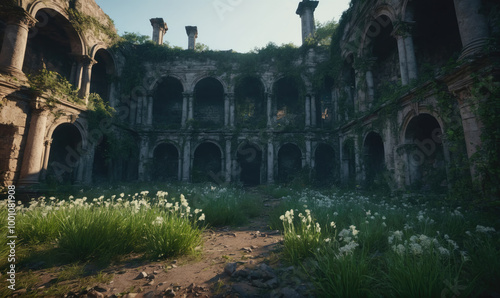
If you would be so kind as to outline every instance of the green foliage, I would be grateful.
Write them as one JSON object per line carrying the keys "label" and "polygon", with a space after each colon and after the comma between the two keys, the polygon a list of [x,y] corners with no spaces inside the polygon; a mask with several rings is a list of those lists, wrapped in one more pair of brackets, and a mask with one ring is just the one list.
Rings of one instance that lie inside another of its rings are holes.
{"label": "green foliage", "polygon": [[151,41],[150,37],[146,35],[142,35],[139,33],[137,33],[125,32],[121,37],[124,42],[135,45],[145,44],[146,42]]}
{"label": "green foliage", "polygon": [[114,116],[115,110],[108,103],[103,100],[99,94],[95,93],[90,93],[88,100],[88,114],[89,130],[98,129],[101,123],[106,119],[110,119]]}
{"label": "green foliage", "polygon": [[97,34],[101,33],[105,35],[109,38],[111,42],[116,42],[120,39],[116,32],[113,21],[107,15],[107,24],[102,24],[99,20],[94,17],[85,14],[73,8],[68,8],[68,14],[70,18],[70,21],[75,29],[80,33],[83,33],[87,31],[91,31],[92,33]]}
{"label": "green foliage", "polygon": [[78,90],[75,90],[71,84],[62,76],[56,72],[50,71],[46,69],[41,69],[40,71],[34,74],[28,75],[29,83],[33,92],[39,95],[45,94],[49,96],[47,104],[53,108],[57,102],[59,98],[78,104],[83,104],[84,102],[79,98],[78,94]]}
{"label": "green foliage", "polygon": [[305,42],[313,45],[326,46],[330,46],[331,44],[333,34],[338,26],[338,23],[333,19],[330,21],[328,21],[324,23],[317,22],[316,25],[316,30],[313,37]]}

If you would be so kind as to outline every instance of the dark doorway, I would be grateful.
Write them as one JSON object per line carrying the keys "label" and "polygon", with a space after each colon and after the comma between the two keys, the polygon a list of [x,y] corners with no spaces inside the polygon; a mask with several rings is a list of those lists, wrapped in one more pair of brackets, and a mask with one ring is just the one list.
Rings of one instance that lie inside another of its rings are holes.
{"label": "dark doorway", "polygon": [[195,151],[194,155],[192,181],[195,182],[215,182],[219,183],[222,181],[217,181],[223,179],[221,163],[222,161],[222,155],[221,151],[218,146],[212,143],[208,142],[200,145],[198,147]]}
{"label": "dark doorway", "polygon": [[174,145],[170,144],[160,144],[155,148],[153,156],[153,181],[177,181],[178,179],[179,157],[179,153],[177,149]]}
{"label": "dark doorway", "polygon": [[179,80],[168,76],[161,81],[155,91],[153,99],[153,122],[155,126],[166,126],[174,128],[180,127],[182,119],[183,99],[183,86]]}
{"label": "dark doorway", "polygon": [[246,186],[255,186],[260,184],[261,174],[262,152],[256,145],[252,144],[246,144],[240,148],[237,153],[237,160],[241,170],[240,175],[240,181]]}
{"label": "dark doorway", "polygon": [[46,180],[51,182],[69,184],[76,182],[78,169],[81,165],[82,145],[82,138],[80,132],[73,124],[66,123],[58,126],[54,131],[52,135],[52,141],[48,164]]}
{"label": "dark doorway", "polygon": [[224,124],[224,89],[221,83],[217,80],[213,78],[205,78],[196,84],[194,95],[194,118],[200,128],[221,128]]}
{"label": "dark doorway", "polygon": [[382,175],[385,168],[385,160],[384,145],[381,137],[378,133],[370,132],[367,136],[364,143],[364,154],[365,176],[365,183],[369,186],[373,185],[377,181],[383,179]]}
{"label": "dark doorway", "polygon": [[302,168],[302,155],[300,150],[298,146],[294,144],[284,144],[280,149],[278,153],[278,181],[282,183],[290,182],[296,177],[297,177]]}
{"label": "dark doorway", "polygon": [[335,159],[335,152],[331,145],[324,144],[319,144],[316,150],[315,155],[315,172],[316,176],[315,178],[316,182],[320,185],[325,186],[332,184],[334,179]]}

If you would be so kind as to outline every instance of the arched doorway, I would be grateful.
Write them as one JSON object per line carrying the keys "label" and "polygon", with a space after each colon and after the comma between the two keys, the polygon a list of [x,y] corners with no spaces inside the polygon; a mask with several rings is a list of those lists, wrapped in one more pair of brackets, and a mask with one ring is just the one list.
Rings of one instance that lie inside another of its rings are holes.
{"label": "arched doorway", "polygon": [[279,149],[278,154],[278,181],[282,183],[291,182],[298,175],[302,168],[302,155],[301,151],[297,145],[288,143],[284,145]]}
{"label": "arched doorway", "polygon": [[385,155],[384,146],[382,138],[379,134],[374,132],[370,132],[366,137],[364,143],[364,156],[365,178],[365,183],[369,186],[373,185],[377,181],[382,178],[382,175],[385,168]]}
{"label": "arched doorway", "polygon": [[428,114],[421,114],[412,118],[408,124],[405,131],[405,143],[408,144],[407,153],[407,184],[418,190],[447,191],[447,180],[446,169],[442,139],[442,129],[436,118]]}
{"label": "arched doorway", "polygon": [[303,100],[300,100],[300,89],[301,85],[298,79],[291,77],[284,77],[275,82],[273,88],[273,93],[275,97],[276,109],[276,117],[277,125],[284,127],[288,126],[291,127],[296,127],[300,128],[304,126],[305,121],[304,104]]}
{"label": "arched doorway", "polygon": [[241,146],[237,153],[237,161],[240,168],[240,181],[246,186],[252,186],[259,185],[261,180],[262,151],[257,145],[248,143],[242,146]]}
{"label": "arched doorway", "polygon": [[266,120],[267,116],[266,103],[263,83],[256,77],[244,77],[237,82],[235,89],[235,98],[236,120],[237,124],[247,128],[262,128],[266,127]]}
{"label": "arched doorway", "polygon": [[173,128],[180,127],[182,119],[183,99],[183,88],[182,84],[178,79],[171,77],[166,77],[159,83],[154,93],[153,100],[153,124],[156,126],[173,126]]}
{"label": "arched doorway", "polygon": [[217,79],[211,78],[204,78],[196,84],[194,92],[194,119],[199,127],[208,128],[221,128],[224,124],[224,89],[221,83]]}
{"label": "arched doorway", "polygon": [[79,130],[74,124],[65,123],[56,127],[52,135],[52,140],[48,163],[46,179],[49,182],[68,184],[72,184],[79,181],[82,177],[78,177],[78,170],[81,165],[82,151],[82,137]]}
{"label": "arched doorway", "polygon": [[345,141],[342,147],[342,161],[343,183],[349,185],[354,185],[356,182],[356,168],[355,153],[355,149],[354,140],[350,139]]}
{"label": "arched doorway", "polygon": [[174,145],[170,144],[159,144],[155,149],[153,155],[153,167],[152,172],[154,181],[178,181],[179,159],[179,153],[177,149]]}
{"label": "arched doorway", "polygon": [[316,182],[320,185],[328,185],[334,182],[333,181],[335,176],[334,172],[335,168],[335,152],[332,146],[325,144],[319,144],[315,152],[315,178]]}
{"label": "arched doorway", "polygon": [[111,80],[110,79],[111,75],[114,74],[114,64],[113,59],[111,55],[107,50],[103,49],[99,49],[96,53],[94,58],[97,62],[92,68],[90,89],[90,93],[98,93],[105,102],[109,103],[110,101]]}
{"label": "arched doorway", "polygon": [[209,142],[206,142],[199,145],[196,149],[194,153],[193,167],[192,174],[192,182],[216,182],[218,183],[222,181],[217,181],[217,179],[221,179],[222,163],[222,153],[219,147],[213,143]]}

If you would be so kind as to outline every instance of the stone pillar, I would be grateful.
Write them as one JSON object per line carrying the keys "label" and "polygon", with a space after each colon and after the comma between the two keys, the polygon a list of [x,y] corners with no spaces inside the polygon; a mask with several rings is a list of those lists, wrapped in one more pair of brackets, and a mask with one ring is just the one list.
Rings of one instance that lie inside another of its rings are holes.
{"label": "stone pillar", "polygon": [[184,92],[183,94],[183,98],[182,113],[181,124],[182,128],[185,128],[186,126],[187,117],[188,113],[188,105],[190,94],[191,93]]}
{"label": "stone pillar", "polygon": [[77,90],[81,89],[82,81],[83,70],[84,64],[83,66],[84,59],[85,61],[84,56],[78,55],[72,55],[74,62],[72,66],[70,82],[72,83],[75,89],[76,90]]}
{"label": "stone pillar", "polygon": [[411,35],[407,35],[404,40],[405,46],[407,63],[408,73],[408,77],[410,82],[418,78],[417,68],[417,64],[416,59],[414,47],[413,38]]}
{"label": "stone pillar", "polygon": [[163,43],[163,39],[164,35],[168,29],[168,25],[164,22],[163,18],[153,18],[149,20],[153,28],[153,32],[152,37],[153,42],[157,44],[158,45],[162,45]]}
{"label": "stone pillar", "polygon": [[186,26],[185,28],[188,36],[188,50],[193,50],[195,49],[196,39],[198,36],[198,31],[196,26]]}
{"label": "stone pillar", "polygon": [[319,3],[319,1],[302,0],[299,4],[296,13],[301,17],[302,35],[302,43],[305,44],[306,40],[314,35],[315,29],[314,12]]}
{"label": "stone pillar", "polygon": [[39,176],[42,169],[42,158],[44,150],[44,140],[48,115],[48,111],[43,108],[39,102],[35,102],[32,112],[27,141],[25,147],[25,148],[19,182],[19,186],[27,186],[35,184],[39,182]]}
{"label": "stone pillar", "polygon": [[152,126],[153,120],[153,96],[151,95],[150,94],[147,98],[148,113],[147,124],[148,126]]}
{"label": "stone pillar", "polygon": [[231,137],[228,136],[226,137],[225,138],[225,182],[231,182],[232,159],[231,156]]}
{"label": "stone pillar", "polygon": [[188,121],[194,119],[193,117],[194,111],[193,113],[194,107],[194,98],[193,94],[189,94],[188,97],[189,98],[188,103]]}
{"label": "stone pillar", "polygon": [[409,81],[408,71],[407,66],[407,60],[406,53],[405,44],[403,36],[399,35],[395,36],[395,37],[397,41],[399,58],[400,69],[402,85],[408,85]]}
{"label": "stone pillar", "polygon": [[267,157],[267,183],[269,184],[273,184],[274,182],[274,146],[271,138],[268,140]]}
{"label": "stone pillar", "polygon": [[97,61],[93,59],[89,56],[84,56],[82,59],[83,68],[83,72],[82,81],[80,92],[80,96],[85,99],[86,104],[88,103],[88,99],[90,92],[91,77],[92,69],[93,65],[97,63]]}
{"label": "stone pillar", "polygon": [[147,165],[148,161],[149,163],[149,142],[147,136],[141,136],[140,152],[139,157],[139,167],[138,171],[139,181],[146,181],[148,180]]}
{"label": "stone pillar", "polygon": [[311,125],[312,127],[316,127],[317,123],[317,114],[316,99],[315,95],[311,95]]}
{"label": "stone pillar", "polygon": [[191,141],[190,137],[187,137],[184,144],[183,157],[183,170],[182,181],[187,182],[191,181],[190,180],[190,176],[191,156]]}
{"label": "stone pillar", "polygon": [[52,139],[46,139],[44,143],[45,147],[43,158],[43,162],[42,167],[40,179],[43,180],[45,180],[47,172],[49,159],[51,146],[52,142]]}
{"label": "stone pillar", "polygon": [[371,69],[370,69],[366,71],[366,80],[368,96],[368,100],[367,107],[370,107],[375,98],[374,97],[374,84],[373,73]]}
{"label": "stone pillar", "polygon": [[311,121],[311,113],[310,109],[311,105],[311,99],[309,94],[307,94],[305,100],[305,127],[310,127]]}
{"label": "stone pillar", "polygon": [[229,95],[226,93],[224,97],[224,125],[225,127],[229,126],[230,118],[230,111],[229,113],[230,107],[230,102]]}
{"label": "stone pillar", "polygon": [[229,109],[229,113],[230,117],[229,119],[230,127],[234,127],[235,125],[235,100],[234,93],[229,93],[229,105],[230,103]]}
{"label": "stone pillar", "polygon": [[268,128],[272,126],[272,119],[273,115],[272,110],[272,96],[270,93],[266,93],[267,109],[267,126]]}
{"label": "stone pillar", "polygon": [[37,21],[27,13],[23,11],[20,15],[12,16],[8,19],[5,31],[2,47],[0,54],[0,71],[6,74],[11,75],[26,81],[26,77],[22,71],[25,55],[29,28],[35,25]]}
{"label": "stone pillar", "polygon": [[454,0],[456,14],[462,43],[463,47],[460,59],[479,53],[487,42],[489,35],[489,31],[487,21],[484,15],[480,13],[481,5],[481,0]]}
{"label": "stone pillar", "polygon": [[311,139],[308,135],[306,138],[305,145],[306,152],[305,157],[305,166],[311,167],[311,155],[312,147]]}

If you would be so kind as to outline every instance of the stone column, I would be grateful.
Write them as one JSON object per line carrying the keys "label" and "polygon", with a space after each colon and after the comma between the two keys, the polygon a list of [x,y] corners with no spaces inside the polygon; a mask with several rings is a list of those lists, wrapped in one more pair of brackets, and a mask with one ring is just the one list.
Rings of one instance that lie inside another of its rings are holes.
{"label": "stone column", "polygon": [[271,138],[268,140],[267,157],[267,183],[269,184],[273,184],[274,182],[274,146]]}
{"label": "stone column", "polygon": [[136,124],[142,124],[143,122],[143,98],[142,96],[138,96],[136,97],[137,107]]}
{"label": "stone column", "polygon": [[272,96],[270,93],[266,93],[267,109],[267,126],[268,128],[272,126]]}
{"label": "stone column", "polygon": [[316,101],[316,97],[315,95],[311,95],[311,125],[312,127],[316,127],[317,123],[317,112]]}
{"label": "stone column", "polygon": [[164,34],[168,31],[168,27],[166,23],[164,22],[163,18],[153,18],[149,20],[153,28],[153,32],[152,37],[153,42],[157,44],[157,45],[161,45],[163,44],[163,40]]}
{"label": "stone column", "polygon": [[43,157],[43,161],[40,179],[43,180],[45,180],[47,172],[49,159],[51,146],[52,142],[52,139],[45,139],[45,143],[44,141],[45,148]]}
{"label": "stone column", "polygon": [[153,120],[153,96],[151,95],[150,94],[147,98],[148,113],[147,124],[148,126],[152,126]]}
{"label": "stone column", "polygon": [[84,64],[83,66],[84,56],[78,55],[72,55],[74,62],[72,66],[70,82],[72,83],[75,89],[76,90],[77,90],[81,89],[82,81],[83,70]]}
{"label": "stone column", "polygon": [[230,117],[229,119],[230,127],[234,127],[235,125],[235,100],[234,93],[229,93],[229,104],[230,102],[229,113]]}
{"label": "stone column", "polygon": [[409,81],[408,71],[407,66],[407,60],[406,53],[405,44],[403,36],[399,35],[395,36],[395,37],[397,41],[399,58],[400,69],[402,85],[408,85]]}
{"label": "stone column", "polygon": [[191,181],[190,180],[190,176],[191,156],[191,138],[187,137],[184,144],[183,155],[183,170],[182,181],[187,182]]}
{"label": "stone column", "polygon": [[319,3],[319,1],[302,0],[299,4],[296,13],[301,17],[302,33],[302,43],[305,44],[306,40],[314,35],[315,29],[314,12]]}
{"label": "stone column", "polygon": [[182,128],[185,128],[186,126],[187,117],[188,113],[188,105],[190,94],[191,93],[184,92],[183,94],[183,98],[182,115],[181,124]]}
{"label": "stone column", "polygon": [[196,39],[198,36],[198,31],[196,26],[186,26],[185,28],[188,36],[188,50],[193,50],[195,49]]}
{"label": "stone column", "polygon": [[149,163],[149,141],[147,137],[148,136],[141,136],[140,152],[139,157],[139,167],[138,171],[139,181],[146,181],[148,180],[147,165],[148,161]]}
{"label": "stone column", "polygon": [[35,102],[32,112],[27,141],[25,147],[24,155],[20,174],[19,185],[22,186],[27,186],[35,184],[39,182],[39,176],[42,169],[42,157],[44,150],[44,140],[48,115],[48,111],[42,107],[42,103]]}
{"label": "stone column", "polygon": [[37,21],[27,13],[23,11],[22,15],[10,16],[7,22],[2,47],[0,54],[0,71],[6,74],[11,75],[26,81],[26,77],[22,71],[25,55],[29,28],[35,25]]}
{"label": "stone column", "polygon": [[310,109],[311,105],[311,101],[310,97],[312,97],[308,94],[307,93],[305,100],[305,128],[310,127],[311,123],[311,113]]}
{"label": "stone column", "polygon": [[312,151],[311,137],[307,136],[306,138],[305,145],[306,152],[305,157],[305,166],[311,167],[311,151]]}
{"label": "stone column", "polygon": [[192,93],[191,92],[188,96],[189,99],[188,104],[188,121],[194,119],[193,115],[194,113],[194,97]]}
{"label": "stone column", "polygon": [[410,82],[418,78],[417,65],[414,47],[413,38],[412,36],[408,34],[405,38],[404,40],[405,44],[406,55],[407,61],[408,74],[409,80]]}
{"label": "stone column", "polygon": [[480,13],[481,5],[481,0],[454,0],[456,14],[462,43],[463,47],[460,59],[479,53],[487,42],[489,35],[489,31],[487,21],[484,15]]}
{"label": "stone column", "polygon": [[88,103],[88,99],[90,92],[91,77],[93,65],[97,63],[97,61],[93,59],[89,56],[84,56],[82,59],[83,67],[83,71],[82,82],[80,92],[80,96],[85,99],[86,104]]}
{"label": "stone column", "polygon": [[225,127],[229,126],[230,118],[229,112],[230,108],[230,102],[229,95],[226,93],[224,96],[224,125]]}
{"label": "stone column", "polygon": [[231,182],[232,158],[231,160],[231,137],[228,136],[226,137],[225,138],[225,182]]}
{"label": "stone column", "polygon": [[368,101],[367,106],[370,107],[375,98],[374,97],[374,84],[373,73],[371,69],[370,69],[366,71],[366,80],[368,95]]}

